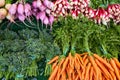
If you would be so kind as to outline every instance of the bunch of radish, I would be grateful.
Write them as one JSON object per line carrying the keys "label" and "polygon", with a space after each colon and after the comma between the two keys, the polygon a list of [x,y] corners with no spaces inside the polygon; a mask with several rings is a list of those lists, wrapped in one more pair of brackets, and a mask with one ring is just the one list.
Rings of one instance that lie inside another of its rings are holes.
{"label": "bunch of radish", "polygon": [[52,13],[55,17],[62,16],[67,16],[70,8],[71,7],[69,2],[67,1],[69,0],[58,0],[54,2],[54,7]]}
{"label": "bunch of radish", "polygon": [[71,13],[74,19],[75,18],[79,15],[78,14],[85,12],[85,8],[87,8],[89,6],[90,2],[90,0],[70,0],[71,9]]}
{"label": "bunch of radish", "polygon": [[87,8],[86,8],[85,12],[83,14],[94,21],[96,21],[94,22],[99,24],[103,23],[101,24],[107,25],[107,24],[110,20],[110,14],[107,12],[108,11],[102,8],[101,7],[97,9],[93,9],[89,7]]}
{"label": "bunch of radish", "polygon": [[115,23],[115,24],[120,23],[120,4],[110,4],[109,6],[108,4],[107,10],[111,17]]}
{"label": "bunch of radish", "polygon": [[18,3],[17,1],[16,3],[12,4],[9,10],[10,15],[13,16],[13,18],[12,16],[13,20],[17,18],[21,21],[23,21],[28,17],[32,15],[31,7],[29,3],[25,3],[21,2]]}
{"label": "bunch of radish", "polygon": [[54,22],[54,16],[50,13],[53,11],[53,7],[54,5],[51,1],[47,0],[41,1],[43,0],[36,0],[38,1],[33,1],[32,4],[32,13],[36,18],[37,20],[41,20],[42,24],[44,23],[46,26],[49,25],[51,26],[52,29],[53,20]]}

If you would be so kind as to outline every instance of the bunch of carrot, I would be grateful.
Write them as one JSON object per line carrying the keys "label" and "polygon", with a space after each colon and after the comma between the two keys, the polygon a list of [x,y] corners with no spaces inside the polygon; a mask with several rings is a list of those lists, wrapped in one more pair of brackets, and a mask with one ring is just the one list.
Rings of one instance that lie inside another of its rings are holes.
{"label": "bunch of carrot", "polygon": [[52,65],[52,71],[48,80],[120,80],[120,63],[117,58],[112,58],[108,60],[108,59],[98,56],[100,55],[94,54],[90,55],[89,53],[85,53],[81,54],[76,53],[73,57],[70,52],[69,55],[66,57],[59,59],[61,57],[57,56],[56,56],[47,63]]}

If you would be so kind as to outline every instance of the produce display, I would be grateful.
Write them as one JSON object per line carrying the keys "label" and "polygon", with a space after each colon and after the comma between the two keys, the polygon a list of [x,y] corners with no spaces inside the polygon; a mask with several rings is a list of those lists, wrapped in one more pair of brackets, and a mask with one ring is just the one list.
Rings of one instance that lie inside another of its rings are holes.
{"label": "produce display", "polygon": [[7,80],[120,80],[120,22],[120,0],[1,0],[0,3],[0,80]]}

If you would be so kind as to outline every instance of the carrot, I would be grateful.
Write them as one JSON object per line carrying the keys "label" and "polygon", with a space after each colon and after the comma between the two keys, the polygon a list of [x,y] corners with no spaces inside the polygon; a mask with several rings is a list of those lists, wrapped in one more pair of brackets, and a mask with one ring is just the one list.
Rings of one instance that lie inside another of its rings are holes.
{"label": "carrot", "polygon": [[60,75],[61,77],[60,71],[61,73],[61,69],[58,64],[58,71],[56,76],[56,80],[60,80]]}
{"label": "carrot", "polygon": [[79,80],[79,76],[77,75],[75,79],[75,80]]}
{"label": "carrot", "polygon": [[111,58],[110,63],[114,70],[116,75],[117,79],[120,80],[120,76],[119,71],[116,64],[115,63],[113,59],[112,60]]}
{"label": "carrot", "polygon": [[70,63],[69,63],[72,68],[74,68],[74,58],[71,54],[70,52],[68,58],[69,56],[69,59]]}
{"label": "carrot", "polygon": [[84,67],[82,63],[80,61],[78,57],[75,57],[75,63],[79,66],[77,67],[78,69],[82,68],[83,71]]}
{"label": "carrot", "polygon": [[82,74],[80,69],[76,69],[76,70],[78,74],[78,78],[80,78],[80,80],[82,80]]}
{"label": "carrot", "polygon": [[105,60],[101,57],[96,54],[93,54],[93,56],[97,59],[107,67],[111,70],[114,71],[114,70],[106,60]]}
{"label": "carrot", "polygon": [[88,78],[92,76],[89,76],[90,68],[91,70],[91,63],[88,63],[88,66],[86,68],[85,79],[85,80],[89,80],[90,79]]}
{"label": "carrot", "polygon": [[58,71],[58,67],[57,65],[51,74],[48,80],[55,80],[56,75]]}
{"label": "carrot", "polygon": [[78,54],[76,52],[75,56],[75,58],[76,56],[83,65],[83,62],[82,57]]}
{"label": "carrot", "polygon": [[88,58],[86,58],[86,60],[84,62],[83,66],[86,67],[86,66],[89,62]]}
{"label": "carrot", "polygon": [[90,80],[93,80],[93,71],[94,71],[92,66],[91,65],[90,74]]}
{"label": "carrot", "polygon": [[88,57],[92,65],[95,70],[96,74],[96,80],[99,80],[99,74],[100,76],[99,72],[99,69],[96,63],[95,62],[94,58],[92,57],[94,56],[90,56]]}
{"label": "carrot", "polygon": [[65,58],[62,58],[59,64],[57,65],[61,68],[65,60]]}
{"label": "carrot", "polygon": [[110,70],[109,71],[110,73],[113,79],[113,80],[117,80],[114,72]]}
{"label": "carrot", "polygon": [[66,80],[66,71],[63,71],[61,80]]}
{"label": "carrot", "polygon": [[84,56],[88,54],[87,52],[80,54],[80,56]]}
{"label": "carrot", "polygon": [[85,76],[85,70],[87,69],[83,69],[82,76],[81,77],[82,79],[80,80],[84,80]]}
{"label": "carrot", "polygon": [[107,78],[110,78],[112,76],[110,74],[103,64],[96,59],[95,60],[96,63],[102,71],[104,75],[106,75]]}
{"label": "carrot", "polygon": [[53,62],[52,69],[53,71],[57,65],[57,62],[55,62],[54,64]]}
{"label": "carrot", "polygon": [[63,66],[61,72],[62,74],[63,72],[67,66],[69,61],[69,58],[67,56],[63,64]]}
{"label": "carrot", "polygon": [[71,74],[69,70],[70,70],[70,67],[68,66],[67,65],[66,72],[67,70],[68,80],[73,80],[71,78]]}
{"label": "carrot", "polygon": [[87,54],[83,56],[83,63],[85,61],[88,56]]}
{"label": "carrot", "polygon": [[57,60],[58,60],[59,56],[55,56],[53,59],[48,62],[48,64],[51,64]]}
{"label": "carrot", "polygon": [[118,68],[120,69],[120,63],[117,58],[113,58],[113,59],[115,62]]}

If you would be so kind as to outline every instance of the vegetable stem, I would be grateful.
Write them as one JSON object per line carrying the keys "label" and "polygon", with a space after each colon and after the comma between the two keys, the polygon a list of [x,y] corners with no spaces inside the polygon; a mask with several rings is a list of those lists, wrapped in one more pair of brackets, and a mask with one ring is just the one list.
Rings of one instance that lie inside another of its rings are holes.
{"label": "vegetable stem", "polygon": [[84,41],[84,45],[85,49],[89,54],[90,56],[91,54],[89,53],[91,53],[88,42],[88,35],[85,35],[84,39],[83,43]]}

